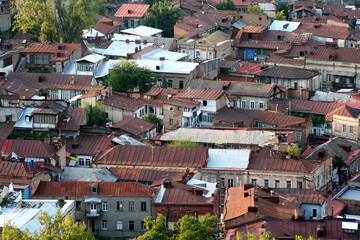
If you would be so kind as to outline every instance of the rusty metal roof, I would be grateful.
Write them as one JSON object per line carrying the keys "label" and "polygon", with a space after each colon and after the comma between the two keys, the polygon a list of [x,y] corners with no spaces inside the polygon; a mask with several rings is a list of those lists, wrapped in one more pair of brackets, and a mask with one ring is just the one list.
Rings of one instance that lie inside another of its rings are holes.
{"label": "rusty metal roof", "polygon": [[43,142],[39,140],[28,140],[18,139],[16,140],[8,139],[1,142],[0,146],[2,156],[3,155],[8,155],[12,153],[13,152],[17,154],[18,156],[23,157],[48,158],[54,157],[56,153],[56,148],[53,146],[49,144]]}
{"label": "rusty metal roof", "polygon": [[188,88],[188,89],[183,90],[176,94],[175,97],[177,98],[196,99],[197,99],[216,100],[221,97],[224,93],[224,91],[213,90],[209,89],[192,89]]}
{"label": "rusty metal roof", "polygon": [[104,151],[110,147],[111,145],[111,137],[108,136],[110,135],[92,135],[88,134],[90,135],[82,135],[78,136],[75,140],[73,139],[66,139],[66,151],[72,154],[83,155],[94,156],[100,151]]}
{"label": "rusty metal roof", "polygon": [[39,170],[24,163],[16,162],[4,161],[0,161],[0,176],[5,176],[7,177],[13,175],[11,176],[21,178],[28,177],[32,177],[40,173],[40,171]]}
{"label": "rusty metal roof", "polygon": [[203,147],[174,147],[156,146],[158,147],[146,146],[118,145],[102,153],[98,158],[94,160],[94,164],[99,165],[104,164],[108,165],[131,166],[163,167],[180,168],[184,168],[188,167],[195,168],[204,166],[208,159],[208,149]]}
{"label": "rusty metal roof", "polygon": [[150,5],[146,4],[123,4],[114,15],[115,17],[128,18],[143,18],[148,9],[149,9]]}
{"label": "rusty metal roof", "polygon": [[162,179],[171,175],[178,174],[184,174],[185,172],[184,170],[172,169],[144,168],[140,168],[120,167],[111,167],[113,168],[109,168],[109,171],[115,175],[118,179],[122,180],[137,181],[148,182],[152,182],[157,180]]}
{"label": "rusty metal roof", "polygon": [[124,196],[129,197],[152,197],[152,190],[149,186],[136,182],[96,182],[97,186],[97,195],[92,194],[91,190],[92,182],[83,182],[68,180],[65,181],[57,182],[41,182],[33,196],[34,197],[53,197],[57,196],[61,197],[66,196],[72,197],[99,196],[120,197]]}
{"label": "rusty metal roof", "polygon": [[147,132],[151,130],[156,127],[155,125],[142,119],[138,118],[130,118],[114,123],[112,126],[112,128],[117,128],[132,134],[136,136],[141,136],[142,134]]}

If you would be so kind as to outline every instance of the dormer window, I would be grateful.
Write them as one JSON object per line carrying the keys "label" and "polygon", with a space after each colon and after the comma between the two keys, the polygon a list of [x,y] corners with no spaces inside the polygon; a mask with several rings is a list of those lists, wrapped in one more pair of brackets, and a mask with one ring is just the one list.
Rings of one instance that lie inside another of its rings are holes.
{"label": "dormer window", "polygon": [[96,186],[92,186],[91,189],[91,193],[93,194],[97,194],[98,192],[97,191],[97,187]]}

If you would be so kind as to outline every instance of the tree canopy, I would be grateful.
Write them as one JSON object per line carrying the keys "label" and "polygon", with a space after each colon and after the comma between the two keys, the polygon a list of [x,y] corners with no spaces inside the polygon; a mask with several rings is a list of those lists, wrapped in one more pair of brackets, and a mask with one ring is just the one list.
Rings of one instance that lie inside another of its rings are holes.
{"label": "tree canopy", "polygon": [[151,27],[157,28],[163,30],[163,36],[166,37],[173,37],[174,35],[174,25],[176,25],[176,22],[179,18],[180,16],[179,11],[181,10],[167,0],[165,0],[163,1],[154,2],[150,9],[147,12],[144,19],[144,25]]}
{"label": "tree canopy", "polygon": [[274,20],[276,20],[285,21],[286,19],[286,17],[284,13],[284,10],[280,11],[278,11],[275,15]]}
{"label": "tree canopy", "polygon": [[87,118],[87,124],[91,126],[96,125],[101,126],[105,126],[105,125],[108,120],[106,116],[106,111],[104,110],[104,106],[99,101],[98,103],[97,101],[96,106],[89,105],[85,106]]}
{"label": "tree canopy", "polygon": [[233,1],[234,0],[220,0],[220,1],[216,6],[217,10],[236,10],[236,7]]}
{"label": "tree canopy", "polygon": [[155,124],[157,127],[157,132],[161,132],[162,130],[162,124],[160,119],[158,118],[157,117],[154,113],[149,113],[148,115],[143,118],[143,120],[144,120],[151,123]]}
{"label": "tree canopy", "polygon": [[248,5],[247,12],[252,13],[263,13],[263,10],[260,9],[259,4],[255,2],[256,3],[249,3]]}
{"label": "tree canopy", "polygon": [[13,11],[18,11],[14,18],[14,30],[20,30],[34,34],[41,37],[42,40],[52,42],[59,42],[61,38],[65,42],[73,42],[82,36],[83,30],[89,28],[97,22],[96,17],[103,5],[104,0],[70,0],[66,1],[58,0],[26,0],[17,5],[13,5]]}
{"label": "tree canopy", "polygon": [[104,83],[107,85],[112,85],[113,91],[120,92],[125,92],[134,88],[139,87],[140,92],[147,92],[152,86],[156,78],[156,76],[151,70],[144,67],[140,67],[134,62],[127,61],[123,61],[117,65],[111,70]]}
{"label": "tree canopy", "polygon": [[166,225],[165,219],[163,215],[159,214],[155,221],[150,217],[145,218],[145,225],[148,231],[144,234],[135,240],[178,240],[197,239],[210,240],[215,239],[216,230],[216,226],[218,221],[216,217],[208,214],[203,216],[195,217],[186,215],[177,222],[173,224],[173,230],[171,234]]}
{"label": "tree canopy", "polygon": [[86,227],[85,223],[75,223],[73,219],[68,215],[64,219],[61,215],[59,207],[55,215],[56,216],[50,216],[47,212],[43,212],[38,218],[41,225],[41,229],[39,233],[35,232],[32,235],[27,229],[23,231],[20,230],[9,223],[5,224],[3,228],[2,235],[2,239],[5,240],[21,239],[24,240],[44,240],[48,239],[65,240],[91,240],[95,239],[89,229],[86,232]]}

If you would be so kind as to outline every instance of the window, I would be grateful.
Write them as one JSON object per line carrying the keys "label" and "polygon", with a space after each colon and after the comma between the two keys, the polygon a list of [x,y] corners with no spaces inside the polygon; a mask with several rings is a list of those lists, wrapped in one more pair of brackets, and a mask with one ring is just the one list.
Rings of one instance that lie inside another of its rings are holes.
{"label": "window", "polygon": [[131,201],[129,203],[129,212],[134,212],[134,203],[135,202]]}
{"label": "window", "polygon": [[347,126],[346,125],[342,125],[342,132],[346,132],[347,128]]}
{"label": "window", "polygon": [[208,105],[207,100],[203,100],[203,106],[207,106]]}
{"label": "window", "polygon": [[97,205],[95,204],[90,204],[90,210],[91,212],[95,212],[97,208]]}
{"label": "window", "polygon": [[269,186],[269,180],[268,179],[264,179],[264,187],[268,188]]}
{"label": "window", "polygon": [[246,108],[246,100],[242,100],[241,103],[241,108],[244,109]]}
{"label": "window", "polygon": [[295,134],[296,140],[295,138],[296,142],[301,142],[301,138],[302,134],[301,132],[296,132]]}
{"label": "window", "polygon": [[255,102],[254,101],[250,101],[250,109],[255,109]]}
{"label": "window", "polygon": [[183,89],[184,85],[184,81],[179,81],[179,89]]}
{"label": "window", "polygon": [[274,187],[276,188],[280,188],[280,180],[275,180],[275,184]]}
{"label": "window", "polygon": [[208,176],[202,176],[202,181],[206,181],[207,183],[208,179]]}
{"label": "window", "polygon": [[186,50],[184,49],[182,49],[182,53],[185,54],[186,54]]}
{"label": "window", "polygon": [[141,211],[146,211],[146,202],[141,202]]}
{"label": "window", "polygon": [[228,180],[228,188],[233,187],[233,180],[234,179],[230,178]]}
{"label": "window", "polygon": [[298,83],[296,81],[294,84],[294,88],[297,89],[298,87]]}
{"label": "window", "polygon": [[197,50],[195,52],[195,57],[199,57],[200,56],[200,52],[201,51]]}
{"label": "window", "polygon": [[173,80],[167,80],[167,86],[168,88],[172,88],[173,86]]}
{"label": "window", "polygon": [[141,223],[141,229],[143,230],[147,230],[145,224],[145,222],[143,220]]}
{"label": "window", "polygon": [[312,217],[315,218],[317,217],[317,209],[313,209]]}
{"label": "window", "polygon": [[297,182],[297,187],[298,189],[302,189],[303,187],[303,186],[302,182]]}
{"label": "window", "polygon": [[101,225],[101,229],[103,230],[107,230],[108,226],[107,225],[107,220],[102,220]]}
{"label": "window", "polygon": [[221,180],[221,187],[224,188],[225,186],[225,182],[224,184],[225,180],[224,178],[219,179]]}
{"label": "window", "polygon": [[264,102],[259,102],[259,108],[262,109],[264,108]]}
{"label": "window", "polygon": [[215,178],[211,178],[211,183],[216,183],[217,181],[217,179]]}
{"label": "window", "polygon": [[97,194],[97,187],[96,186],[92,186],[91,188],[92,194]]}
{"label": "window", "polygon": [[108,202],[103,202],[102,205],[102,210],[104,211],[108,211]]}
{"label": "window", "polygon": [[169,125],[172,126],[173,126],[174,122],[172,118],[170,118],[169,121]]}
{"label": "window", "polygon": [[286,188],[291,188],[291,181],[286,181]]}
{"label": "window", "polygon": [[76,201],[76,210],[81,210],[81,201]]}
{"label": "window", "polygon": [[117,230],[122,231],[123,229],[123,224],[122,220],[118,220],[120,221],[117,221]]}
{"label": "window", "polygon": [[208,54],[209,58],[208,56],[209,60],[211,60],[213,59],[213,54],[214,53],[210,52]]}
{"label": "window", "polygon": [[353,126],[349,126],[349,133],[352,134],[354,133],[354,127]]}
{"label": "window", "polygon": [[251,185],[252,183],[255,187],[257,184],[257,179],[251,179]]}
{"label": "window", "polygon": [[130,231],[134,231],[134,221],[129,221],[129,229]]}
{"label": "window", "polygon": [[91,163],[91,159],[87,158],[79,158],[79,166],[84,167],[90,167]]}
{"label": "window", "polygon": [[6,122],[11,122],[12,120],[12,115],[6,115]]}
{"label": "window", "polygon": [[123,205],[122,201],[117,201],[117,210],[119,211],[123,211]]}
{"label": "window", "polygon": [[171,105],[169,108],[170,111],[173,111],[174,109],[173,105],[172,107]]}

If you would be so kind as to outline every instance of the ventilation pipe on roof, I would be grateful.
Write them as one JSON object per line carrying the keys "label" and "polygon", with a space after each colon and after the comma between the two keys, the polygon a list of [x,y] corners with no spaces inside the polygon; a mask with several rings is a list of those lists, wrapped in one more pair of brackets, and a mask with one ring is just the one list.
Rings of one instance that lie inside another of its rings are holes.
{"label": "ventilation pipe on roof", "polygon": [[129,8],[128,10],[128,14],[130,14],[132,12]]}

